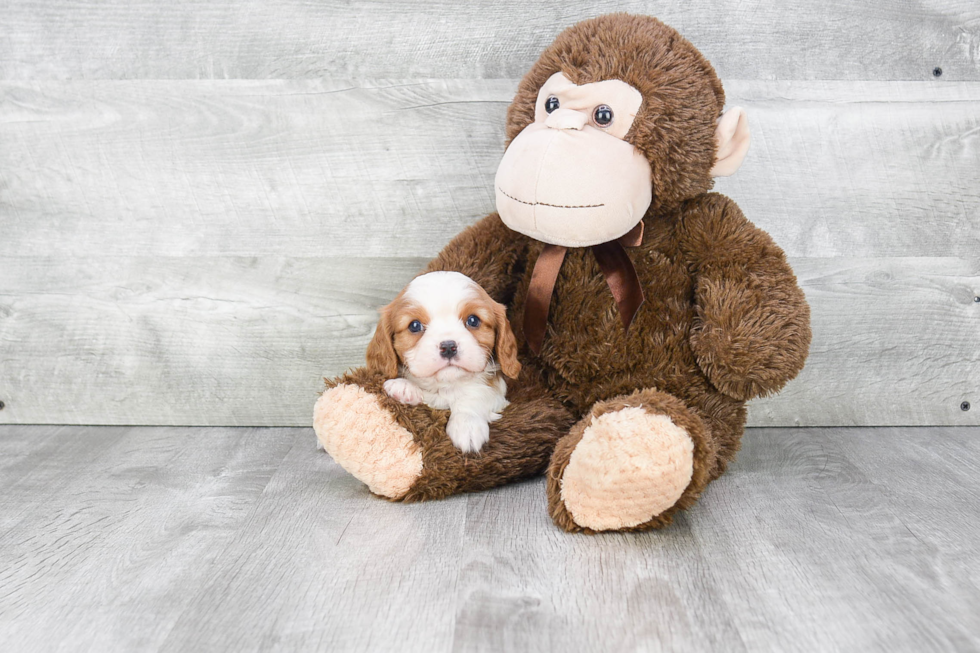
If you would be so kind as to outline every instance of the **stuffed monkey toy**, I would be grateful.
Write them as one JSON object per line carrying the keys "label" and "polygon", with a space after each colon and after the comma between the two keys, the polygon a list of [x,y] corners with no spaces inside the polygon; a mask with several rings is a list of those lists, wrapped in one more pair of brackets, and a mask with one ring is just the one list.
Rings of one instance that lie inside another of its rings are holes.
{"label": "stuffed monkey toy", "polygon": [[666,526],[675,512],[690,507],[736,455],[746,419],[745,401],[777,392],[803,368],[811,340],[808,305],[782,250],[726,197],[712,192],[713,177],[733,174],[748,151],[749,135],[745,114],[737,107],[724,111],[724,89],[710,64],[689,41],[654,18],[617,14],[584,21],[562,32],[522,80],[507,114],[507,148],[495,178],[497,210],[454,238],[425,271],[453,270],[468,275],[508,308],[524,369],[508,389],[509,406],[491,426],[490,440],[478,453],[462,454],[445,435],[447,412],[397,403],[382,391],[385,375],[370,364],[331,381],[314,408],[314,429],[333,459],[380,496],[399,501],[418,501],[483,490],[546,472],[548,508],[555,525],[569,531],[633,531]]}

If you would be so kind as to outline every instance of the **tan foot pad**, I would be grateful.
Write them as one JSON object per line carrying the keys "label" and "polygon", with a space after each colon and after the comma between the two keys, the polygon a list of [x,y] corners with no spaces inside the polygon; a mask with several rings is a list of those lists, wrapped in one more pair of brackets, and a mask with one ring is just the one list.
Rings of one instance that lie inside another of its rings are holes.
{"label": "tan foot pad", "polygon": [[561,480],[561,498],[576,524],[598,531],[626,528],[644,523],[675,505],[689,484],[693,474],[693,443],[687,432],[666,416],[652,414],[640,407],[629,407],[614,412],[606,413],[594,419],[573,451]]}
{"label": "tan foot pad", "polygon": [[381,405],[376,396],[355,385],[342,384],[328,390],[321,395],[314,408],[314,429],[319,440],[331,457],[347,471],[364,483],[376,494],[392,499],[402,498],[422,473],[422,454],[410,433],[396,422],[392,414]]}

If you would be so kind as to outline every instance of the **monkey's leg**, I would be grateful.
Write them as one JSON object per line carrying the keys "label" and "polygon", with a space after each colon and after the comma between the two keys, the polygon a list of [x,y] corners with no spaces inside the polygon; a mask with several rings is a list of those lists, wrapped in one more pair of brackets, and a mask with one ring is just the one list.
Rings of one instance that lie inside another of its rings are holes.
{"label": "monkey's leg", "polygon": [[692,505],[710,480],[718,450],[708,429],[698,416],[674,396],[652,389],[643,389],[628,395],[596,403],[558,444],[549,465],[547,487],[549,511],[556,525],[568,531],[646,530],[669,525],[674,512]]}
{"label": "monkey's leg", "polygon": [[500,419],[490,423],[490,440],[477,454],[463,454],[452,444],[445,431],[449,411],[432,410],[426,406],[406,406],[388,397],[381,388],[385,379],[362,368],[351,372],[333,382],[316,403],[314,411],[314,428],[319,440],[338,464],[369,487],[372,492],[392,500],[413,501],[443,498],[457,493],[482,490],[540,474],[546,469],[556,444],[575,421],[569,412],[544,389],[533,369],[525,368],[518,380],[508,382],[508,405]]}

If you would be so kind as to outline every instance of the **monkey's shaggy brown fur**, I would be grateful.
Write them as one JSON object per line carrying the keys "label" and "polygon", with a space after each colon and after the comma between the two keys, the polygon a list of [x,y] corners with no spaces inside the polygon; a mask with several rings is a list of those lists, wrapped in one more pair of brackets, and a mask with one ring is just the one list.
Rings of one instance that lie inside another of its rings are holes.
{"label": "monkey's shaggy brown fur", "polygon": [[460,454],[445,435],[446,412],[400,405],[382,393],[383,378],[361,368],[331,383],[357,383],[377,396],[421,446],[424,472],[403,500],[414,501],[489,488],[548,470],[549,511],[558,527],[589,531],[575,523],[561,499],[561,476],[592,417],[632,405],[668,417],[689,434],[694,443],[693,479],[674,507],[629,531],[668,525],[674,512],[692,505],[710,481],[719,476],[736,454],[745,423],[745,400],[776,392],[802,369],[810,344],[809,308],[783,253],[770,237],[747,221],[733,201],[709,191],[713,183],[709,173],[716,156],[715,129],[725,101],[721,83],[705,58],[675,31],[652,18],[617,14],[586,21],[563,32],[526,75],[508,112],[507,135],[509,141],[534,119],[534,104],[541,84],[559,70],[577,84],[620,78],[642,92],[644,102],[626,139],[646,155],[651,165],[654,200],[644,218],[645,234],[642,245],[629,250],[647,298],[626,335],[604,278],[589,248],[569,249],[555,286],[547,334],[539,357],[528,351],[522,331],[524,305],[532,270],[543,244],[508,229],[494,213],[455,237],[426,270],[456,270],[471,277],[507,307],[519,343],[524,370],[507,394],[512,404],[492,426],[489,444],[477,455]]}

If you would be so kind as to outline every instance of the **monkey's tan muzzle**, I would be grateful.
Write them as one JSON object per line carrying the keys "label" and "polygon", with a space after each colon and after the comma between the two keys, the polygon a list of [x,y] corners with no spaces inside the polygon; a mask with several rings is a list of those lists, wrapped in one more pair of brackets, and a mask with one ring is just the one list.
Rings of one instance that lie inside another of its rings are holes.
{"label": "monkey's tan muzzle", "polygon": [[588,116],[578,111],[558,109],[545,122],[533,122],[513,140],[502,158],[496,174],[496,206],[503,222],[512,229],[542,242],[569,247],[590,246],[617,239],[632,229],[644,215],[652,200],[651,169],[645,157],[629,143],[604,132],[586,123]]}

